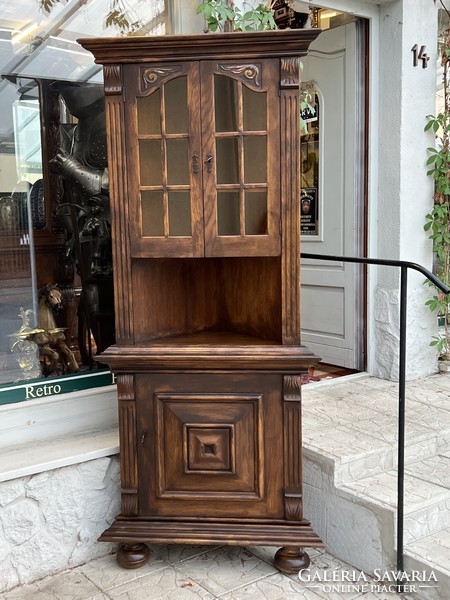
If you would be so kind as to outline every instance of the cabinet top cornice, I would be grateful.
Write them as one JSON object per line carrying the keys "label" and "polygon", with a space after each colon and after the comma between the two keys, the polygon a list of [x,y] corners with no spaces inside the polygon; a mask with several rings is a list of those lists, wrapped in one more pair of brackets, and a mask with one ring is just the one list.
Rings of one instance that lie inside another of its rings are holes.
{"label": "cabinet top cornice", "polygon": [[184,34],[159,36],[102,38],[82,38],[77,40],[80,45],[92,53],[97,63],[104,64],[130,63],[212,59],[240,58],[299,57],[306,55],[310,44],[320,33],[321,29],[311,29],[293,30],[285,30],[197,34],[188,35]]}

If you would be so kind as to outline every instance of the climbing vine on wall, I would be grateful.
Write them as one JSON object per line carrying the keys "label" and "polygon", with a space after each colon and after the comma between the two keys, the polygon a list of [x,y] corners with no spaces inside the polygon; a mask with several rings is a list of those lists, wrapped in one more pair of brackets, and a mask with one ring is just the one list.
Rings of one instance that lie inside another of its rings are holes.
{"label": "climbing vine on wall", "polygon": [[[434,201],[432,209],[426,216],[425,231],[429,232],[429,237],[433,243],[433,250],[435,258],[435,271],[438,277],[446,284],[450,284],[450,30],[446,29],[440,41],[441,53],[441,62],[443,70],[443,106],[437,115],[428,115],[425,131],[432,130],[437,138],[435,146],[428,148],[429,156],[427,163],[430,167],[427,174],[434,178]],[[438,336],[434,336],[430,345],[436,347],[441,358],[450,359],[450,310],[448,298],[436,289],[433,295],[426,303],[430,310],[438,313],[444,330]],[[443,2],[439,1],[450,21],[450,14]]]}

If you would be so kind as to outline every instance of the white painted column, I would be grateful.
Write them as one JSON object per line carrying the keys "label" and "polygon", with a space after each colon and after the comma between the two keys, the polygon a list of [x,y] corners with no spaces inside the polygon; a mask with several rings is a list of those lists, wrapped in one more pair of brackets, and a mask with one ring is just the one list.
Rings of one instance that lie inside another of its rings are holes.
{"label": "white painted column", "polygon": [[[430,269],[432,264],[432,250],[428,235],[423,229],[426,214],[433,204],[433,181],[426,174],[427,147],[434,144],[432,134],[424,132],[427,114],[434,114],[437,48],[437,10],[432,2],[413,2],[405,0],[385,4],[380,7],[379,98],[379,127],[378,132],[379,180],[377,203],[376,247],[378,257],[417,262]],[[375,375],[393,380],[398,377],[399,274],[396,269],[378,269],[378,278],[372,301],[373,311],[369,320],[369,370]],[[409,271],[407,367],[407,378],[415,378],[436,371],[436,355],[429,343],[436,328],[436,318],[424,304],[430,293],[429,287],[423,285],[424,277]],[[413,66],[412,48],[415,44],[424,45],[430,58],[427,67]],[[369,223],[369,228],[374,235],[374,223]]]}
{"label": "white painted column", "polygon": [[200,33],[204,30],[205,24],[203,17],[196,13],[197,6],[200,4],[200,0],[170,0],[167,2],[168,18],[168,33],[173,34],[179,34]]}

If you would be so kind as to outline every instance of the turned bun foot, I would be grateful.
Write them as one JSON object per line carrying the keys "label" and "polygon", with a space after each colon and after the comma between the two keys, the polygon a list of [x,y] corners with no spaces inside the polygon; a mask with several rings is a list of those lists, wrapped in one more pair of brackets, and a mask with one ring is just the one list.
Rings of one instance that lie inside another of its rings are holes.
{"label": "turned bun foot", "polygon": [[117,554],[117,562],[122,568],[129,569],[136,569],[142,566],[148,562],[150,555],[150,549],[144,544],[124,544],[119,546]]}
{"label": "turned bun foot", "polygon": [[303,551],[303,548],[297,547],[282,547],[276,552],[274,560],[275,564],[279,571],[288,574],[298,574],[300,570],[308,568],[310,561],[309,555]]}

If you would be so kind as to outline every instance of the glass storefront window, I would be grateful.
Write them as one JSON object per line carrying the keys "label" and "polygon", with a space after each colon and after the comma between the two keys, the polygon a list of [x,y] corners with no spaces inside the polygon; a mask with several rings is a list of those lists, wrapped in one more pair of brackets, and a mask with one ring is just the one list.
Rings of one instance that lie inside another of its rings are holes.
{"label": "glass storefront window", "polygon": [[[35,266],[33,254],[33,216],[39,220],[39,188],[42,181],[39,104],[37,87],[30,79],[12,81],[4,80],[1,94],[9,100],[9,111],[3,111],[2,126],[3,130],[0,160],[0,255],[0,384],[18,380],[39,377],[41,373],[36,345],[31,338],[31,332],[37,329],[37,292]],[[33,197],[33,211],[30,197]]]}
{"label": "glass storefront window", "polygon": [[[104,28],[110,5],[109,0],[100,0],[75,6],[57,1],[49,14],[40,9],[37,0],[18,0],[20,8],[0,0],[0,372],[0,404],[112,383],[111,373],[93,358],[114,342],[114,309],[104,99],[101,65],[94,65],[93,57],[76,43],[78,37],[123,35],[119,27]],[[150,4],[129,0],[127,8],[134,32],[164,34],[166,14],[164,0],[158,0]]]}

